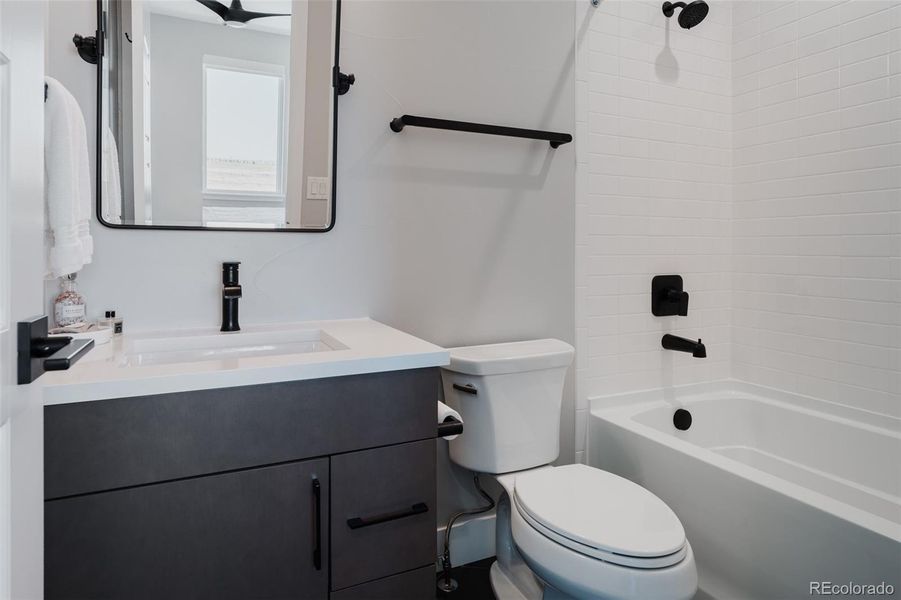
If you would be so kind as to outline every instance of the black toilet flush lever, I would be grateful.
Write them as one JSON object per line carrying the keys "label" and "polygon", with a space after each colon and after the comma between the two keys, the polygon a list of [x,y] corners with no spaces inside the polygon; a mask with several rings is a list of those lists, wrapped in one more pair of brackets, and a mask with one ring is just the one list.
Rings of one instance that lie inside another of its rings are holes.
{"label": "black toilet flush lever", "polygon": [[652,278],[651,303],[651,308],[653,316],[687,316],[688,310],[689,294],[684,291],[682,277],[678,275],[659,275]]}

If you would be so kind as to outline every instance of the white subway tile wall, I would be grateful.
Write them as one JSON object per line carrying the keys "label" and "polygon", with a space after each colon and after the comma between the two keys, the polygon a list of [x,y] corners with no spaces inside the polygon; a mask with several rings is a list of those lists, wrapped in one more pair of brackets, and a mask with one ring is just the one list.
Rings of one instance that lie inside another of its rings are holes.
{"label": "white subway tile wall", "polygon": [[[577,191],[576,271],[577,377],[576,452],[584,450],[589,398],[599,395],[724,378],[730,374],[732,71],[732,8],[730,2],[716,2],[703,24],[689,31],[663,16],[657,0],[604,0],[594,9],[586,2],[577,11],[576,87]],[[682,274],[690,299],[689,317],[653,317],[650,311],[650,287],[653,274]],[[704,340],[709,358],[696,360],[688,354],[661,351],[660,340],[664,332]]]}
{"label": "white subway tile wall", "polygon": [[[599,7],[578,3],[576,26],[576,186],[577,452],[584,450],[589,398],[614,393],[732,377],[883,412],[901,414],[901,68],[901,4],[886,0],[724,2],[714,0],[704,23],[689,31],[663,16],[657,0],[602,0]],[[650,312],[650,281],[653,274],[680,273],[691,296],[689,317],[654,318]],[[667,332],[705,340],[707,360],[660,350],[660,336]]]}
{"label": "white subway tile wall", "polygon": [[738,2],[733,13],[733,100],[732,377],[901,417],[901,2],[880,0],[810,1],[793,2]]}

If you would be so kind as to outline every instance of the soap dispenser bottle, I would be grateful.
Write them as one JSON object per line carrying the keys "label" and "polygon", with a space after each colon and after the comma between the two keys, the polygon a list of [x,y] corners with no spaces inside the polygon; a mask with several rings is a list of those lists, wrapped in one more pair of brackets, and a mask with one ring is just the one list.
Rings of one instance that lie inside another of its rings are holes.
{"label": "soap dispenser bottle", "polygon": [[76,274],[72,273],[61,280],[61,292],[56,298],[54,304],[54,315],[57,327],[66,327],[85,322],[86,318],[86,303],[84,297],[78,292],[76,284]]}

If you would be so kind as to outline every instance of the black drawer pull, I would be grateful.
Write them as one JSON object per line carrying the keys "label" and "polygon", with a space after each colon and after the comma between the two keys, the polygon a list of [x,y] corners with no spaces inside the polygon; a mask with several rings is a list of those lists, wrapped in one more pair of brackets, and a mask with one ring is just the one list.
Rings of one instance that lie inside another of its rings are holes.
{"label": "black drawer pull", "polygon": [[315,524],[313,559],[313,565],[316,570],[321,570],[322,566],[322,542],[321,519],[321,485],[318,479],[314,477],[312,481],[312,488],[314,500]]}
{"label": "black drawer pull", "polygon": [[469,394],[473,395],[477,395],[477,389],[473,385],[469,384],[465,385],[462,385],[455,383],[451,386],[456,390]]}
{"label": "black drawer pull", "polygon": [[348,519],[347,523],[350,529],[357,529],[400,519],[428,512],[428,506],[424,503],[419,502],[413,505],[408,509],[367,517],[356,517]]}

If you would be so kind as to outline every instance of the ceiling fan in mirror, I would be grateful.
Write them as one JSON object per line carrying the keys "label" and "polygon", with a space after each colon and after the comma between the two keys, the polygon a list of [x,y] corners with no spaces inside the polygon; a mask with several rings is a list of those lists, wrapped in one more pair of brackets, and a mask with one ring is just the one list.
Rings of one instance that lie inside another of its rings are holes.
{"label": "ceiling fan in mirror", "polygon": [[291,16],[290,13],[269,13],[244,10],[241,0],[231,0],[231,4],[227,6],[215,0],[196,0],[201,4],[215,13],[222,19],[225,25],[236,28],[244,27],[250,21],[256,19],[270,17]]}

